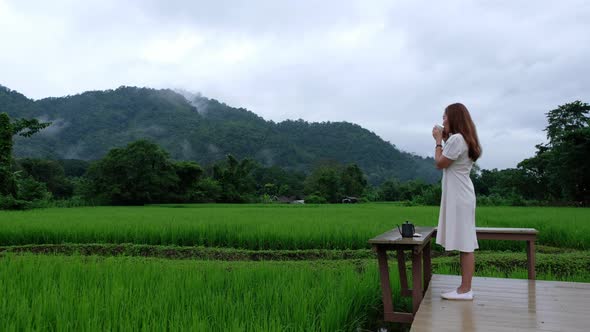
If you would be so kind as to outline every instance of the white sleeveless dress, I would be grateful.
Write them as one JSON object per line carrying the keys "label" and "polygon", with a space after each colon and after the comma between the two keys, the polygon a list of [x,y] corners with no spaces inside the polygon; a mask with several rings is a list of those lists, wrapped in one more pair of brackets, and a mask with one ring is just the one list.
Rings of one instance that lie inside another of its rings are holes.
{"label": "white sleeveless dress", "polygon": [[442,245],[446,251],[457,250],[463,252],[471,252],[479,248],[476,235],[475,215],[476,199],[473,184],[470,178],[470,172],[474,162],[468,157],[468,147],[466,142],[461,134],[453,134],[448,138],[442,151],[442,155],[449,159],[454,160],[448,168],[443,169],[441,202],[437,232],[436,243]]}

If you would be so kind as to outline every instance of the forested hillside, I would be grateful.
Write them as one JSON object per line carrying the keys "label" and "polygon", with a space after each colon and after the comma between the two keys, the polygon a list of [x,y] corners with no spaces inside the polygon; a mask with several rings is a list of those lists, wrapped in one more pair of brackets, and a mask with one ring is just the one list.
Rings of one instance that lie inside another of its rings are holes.
{"label": "forested hillside", "polygon": [[420,178],[429,183],[437,182],[441,173],[434,169],[432,159],[420,157],[401,151],[372,132],[355,124],[344,122],[309,123],[303,120],[289,120],[278,123],[268,121],[243,108],[234,108],[220,102],[197,95],[184,96],[172,90],[158,90],[146,88],[126,87],[103,91],[91,91],[71,96],[33,100],[17,92],[0,86],[0,112],[6,112],[13,118],[37,118],[43,121],[50,121],[52,125],[31,138],[15,138],[15,156],[54,159],[71,159],[94,160],[102,158],[111,148],[120,147],[139,139],[151,140],[169,152],[174,159],[195,161],[202,165],[207,165],[223,159],[228,153],[240,158],[252,158],[267,166],[275,165],[286,169],[309,172],[317,163],[335,161],[343,164],[355,163],[360,166],[372,184],[379,184],[388,179],[395,178],[401,181]]}

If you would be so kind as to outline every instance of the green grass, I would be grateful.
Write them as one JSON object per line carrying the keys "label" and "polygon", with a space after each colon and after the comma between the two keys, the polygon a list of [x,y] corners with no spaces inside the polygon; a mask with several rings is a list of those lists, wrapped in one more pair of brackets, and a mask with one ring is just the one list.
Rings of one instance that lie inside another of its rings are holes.
{"label": "green grass", "polygon": [[[277,262],[235,262],[118,257],[31,255],[6,254],[0,258],[0,331],[50,330],[69,331],[122,331],[145,330],[198,331],[356,331],[357,326],[375,330],[382,313],[381,297],[376,260],[368,260]],[[476,276],[505,277],[527,279],[527,270],[517,268],[506,271],[490,266],[477,269]],[[543,271],[537,279],[590,282],[590,271],[586,269],[565,276]],[[401,298],[396,265],[391,263],[392,290],[397,309],[409,310],[411,302],[409,298]],[[458,274],[457,265],[448,264],[435,264],[434,273]]]}
{"label": "green grass", "polygon": [[[255,250],[272,249],[368,249],[367,240],[390,229],[408,219],[419,225],[437,225],[439,207],[404,207],[393,204],[360,204],[356,205],[191,205],[172,206],[53,208],[27,211],[0,211],[0,246],[35,244],[88,243],[125,243],[162,245],[225,247]],[[523,207],[477,207],[477,227],[531,227],[540,230],[538,244],[569,248],[590,249],[590,209],[573,208]],[[518,242],[480,241],[481,249],[523,249],[522,244]]]}
{"label": "green grass", "polygon": [[190,331],[353,331],[359,326],[366,324],[370,313],[375,314],[380,303],[378,277],[375,268],[365,269],[365,262],[352,263],[258,262],[181,261],[139,258],[106,258],[71,256],[20,256],[8,255],[0,259],[0,331],[28,330],[99,331],[111,330],[120,331],[151,330]]}
{"label": "green grass", "polygon": [[[382,312],[380,287],[374,253],[368,250],[367,240],[409,219],[418,225],[437,225],[438,207],[405,207],[392,204],[361,204],[357,205],[185,205],[172,206],[55,208],[25,211],[0,211],[0,331],[46,330],[75,331],[131,330],[230,331],[355,331],[359,327],[377,330]],[[482,207],[477,209],[477,225],[491,227],[529,227],[538,229],[537,279],[590,282],[590,210],[573,208],[505,207]],[[505,251],[524,249],[520,242],[480,241],[481,250],[476,253],[476,276],[527,278],[525,253]],[[434,273],[459,274],[458,256],[445,256],[433,258]],[[391,263],[392,288],[397,308],[409,310],[411,299],[401,297],[396,265]],[[148,258],[131,256],[153,256],[161,258]],[[26,252],[42,253],[47,255],[34,255]]]}
{"label": "green grass", "polygon": [[[0,255],[8,253],[27,253],[59,255],[142,257],[174,259],[241,261],[318,261],[338,260],[342,261],[357,260],[376,260],[376,253],[369,249],[351,250],[333,250],[320,249],[298,250],[255,250],[224,248],[199,247],[160,246],[127,244],[51,244],[45,245],[0,246]],[[590,251],[585,251],[539,246],[536,251],[536,269],[538,273],[549,273],[560,276],[578,275],[580,271],[590,271]],[[487,251],[477,250],[476,255],[476,269],[485,268],[493,268],[498,271],[510,273],[515,269],[527,269],[527,257],[525,252],[509,252]],[[446,253],[433,252],[433,267],[444,265],[459,269],[459,258],[457,252]],[[395,261],[394,252],[389,251],[390,258]],[[411,261],[409,254],[406,250],[406,260]]]}
{"label": "green grass", "polygon": [[[590,282],[590,270],[579,270],[574,274],[563,274],[556,271],[548,271],[536,274],[536,280],[558,281],[577,282],[582,282],[586,283]],[[475,272],[475,277],[488,277],[499,278],[522,279],[528,279],[528,272],[526,269],[516,268],[512,269],[508,272],[499,270],[495,267],[487,266],[482,266]],[[447,265],[440,265],[434,269],[434,273],[441,274],[460,275],[459,269],[455,266]]]}

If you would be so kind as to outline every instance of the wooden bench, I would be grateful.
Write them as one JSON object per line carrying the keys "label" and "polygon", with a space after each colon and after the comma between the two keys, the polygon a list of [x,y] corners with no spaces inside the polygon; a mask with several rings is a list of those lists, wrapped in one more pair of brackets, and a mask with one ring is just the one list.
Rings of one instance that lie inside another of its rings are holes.
{"label": "wooden bench", "polygon": [[[528,272],[528,279],[534,280],[536,278],[535,267],[535,242],[538,232],[536,229],[530,228],[500,228],[480,227],[476,227],[477,240],[505,240],[526,241],[527,243],[526,247]],[[436,228],[435,233],[432,237],[436,237]]]}

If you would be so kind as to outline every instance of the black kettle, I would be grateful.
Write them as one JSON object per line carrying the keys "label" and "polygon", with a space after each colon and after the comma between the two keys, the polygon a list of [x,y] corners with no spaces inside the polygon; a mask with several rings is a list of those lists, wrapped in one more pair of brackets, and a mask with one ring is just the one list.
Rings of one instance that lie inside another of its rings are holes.
{"label": "black kettle", "polygon": [[402,225],[401,230],[398,224],[398,226],[397,226],[399,231],[403,238],[404,237],[413,237],[415,232],[415,226],[411,223],[408,221],[407,221]]}

